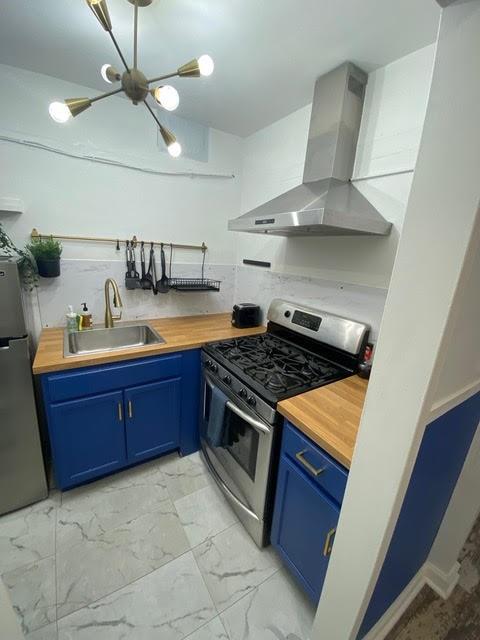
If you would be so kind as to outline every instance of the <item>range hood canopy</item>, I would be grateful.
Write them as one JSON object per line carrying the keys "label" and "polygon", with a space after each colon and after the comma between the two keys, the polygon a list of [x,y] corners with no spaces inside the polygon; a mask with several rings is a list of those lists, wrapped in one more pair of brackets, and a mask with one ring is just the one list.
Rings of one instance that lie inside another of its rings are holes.
{"label": "range hood canopy", "polygon": [[305,164],[302,184],[237,218],[228,223],[229,230],[276,235],[378,235],[382,236],[390,234],[391,226],[350,181],[352,175],[362,112],[367,75],[355,65],[347,62],[317,80],[314,95]]}

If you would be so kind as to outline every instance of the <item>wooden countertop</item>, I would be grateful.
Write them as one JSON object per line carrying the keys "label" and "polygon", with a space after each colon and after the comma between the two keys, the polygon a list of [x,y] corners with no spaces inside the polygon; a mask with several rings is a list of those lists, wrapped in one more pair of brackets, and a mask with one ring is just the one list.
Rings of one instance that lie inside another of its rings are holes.
{"label": "wooden countertop", "polygon": [[358,430],[364,404],[368,381],[355,375],[339,381],[280,402],[278,406],[280,413],[290,420],[294,425],[344,466],[350,468]]}
{"label": "wooden countertop", "polygon": [[49,328],[43,330],[40,339],[33,365],[33,374],[39,374],[149,356],[188,349],[198,348],[207,342],[266,332],[263,326],[247,329],[239,329],[232,327],[230,313],[144,320],[144,323],[150,325],[165,339],[166,343],[131,348],[108,352],[75,356],[67,358],[63,358],[63,350],[64,328]]}

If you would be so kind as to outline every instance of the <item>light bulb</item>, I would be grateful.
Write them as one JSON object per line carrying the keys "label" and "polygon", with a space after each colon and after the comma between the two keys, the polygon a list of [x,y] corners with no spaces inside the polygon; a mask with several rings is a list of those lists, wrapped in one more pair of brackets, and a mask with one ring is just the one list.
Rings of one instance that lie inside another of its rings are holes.
{"label": "light bulb", "polygon": [[107,74],[107,70],[109,69],[111,65],[107,63],[101,67],[101,75],[104,80],[108,83],[112,84],[112,82],[109,78]]}
{"label": "light bulb", "polygon": [[64,123],[68,121],[71,117],[71,113],[67,105],[63,102],[52,102],[49,106],[49,113],[51,117],[55,122],[60,123]]}
{"label": "light bulb", "polygon": [[209,76],[213,73],[214,69],[214,63],[212,59],[209,55],[204,54],[198,58],[198,63],[201,76]]}
{"label": "light bulb", "polygon": [[174,111],[178,107],[179,103],[179,95],[177,91],[173,86],[169,85],[163,85],[165,86],[157,87],[154,91],[154,96],[156,101],[165,109],[169,111]]}
{"label": "light bulb", "polygon": [[182,152],[182,148],[179,142],[174,142],[167,147],[168,151],[168,152],[172,157],[176,158],[180,156]]}

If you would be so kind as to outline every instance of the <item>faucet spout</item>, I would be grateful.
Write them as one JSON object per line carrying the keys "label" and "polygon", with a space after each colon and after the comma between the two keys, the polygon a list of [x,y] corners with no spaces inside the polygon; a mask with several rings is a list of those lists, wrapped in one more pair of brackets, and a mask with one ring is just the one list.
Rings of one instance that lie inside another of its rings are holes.
{"label": "faucet spout", "polygon": [[117,316],[112,315],[112,311],[110,301],[110,288],[114,289],[113,290],[113,304],[115,308],[121,308],[123,307],[119,290],[118,286],[115,280],[109,277],[105,282],[105,328],[114,328],[114,320],[120,320],[122,315],[121,311]]}

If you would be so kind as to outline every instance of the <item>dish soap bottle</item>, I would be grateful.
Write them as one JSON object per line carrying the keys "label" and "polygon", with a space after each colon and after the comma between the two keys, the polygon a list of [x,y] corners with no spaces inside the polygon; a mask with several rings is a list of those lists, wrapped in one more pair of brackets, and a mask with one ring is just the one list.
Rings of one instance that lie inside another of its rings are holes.
{"label": "dish soap bottle", "polygon": [[89,311],[85,302],[81,304],[83,305],[81,315],[81,324],[80,328],[83,330],[92,328],[92,327],[93,322],[92,315]]}
{"label": "dish soap bottle", "polygon": [[73,310],[73,306],[68,304],[68,312],[66,315],[66,327],[68,333],[76,332],[78,329],[78,315]]}

